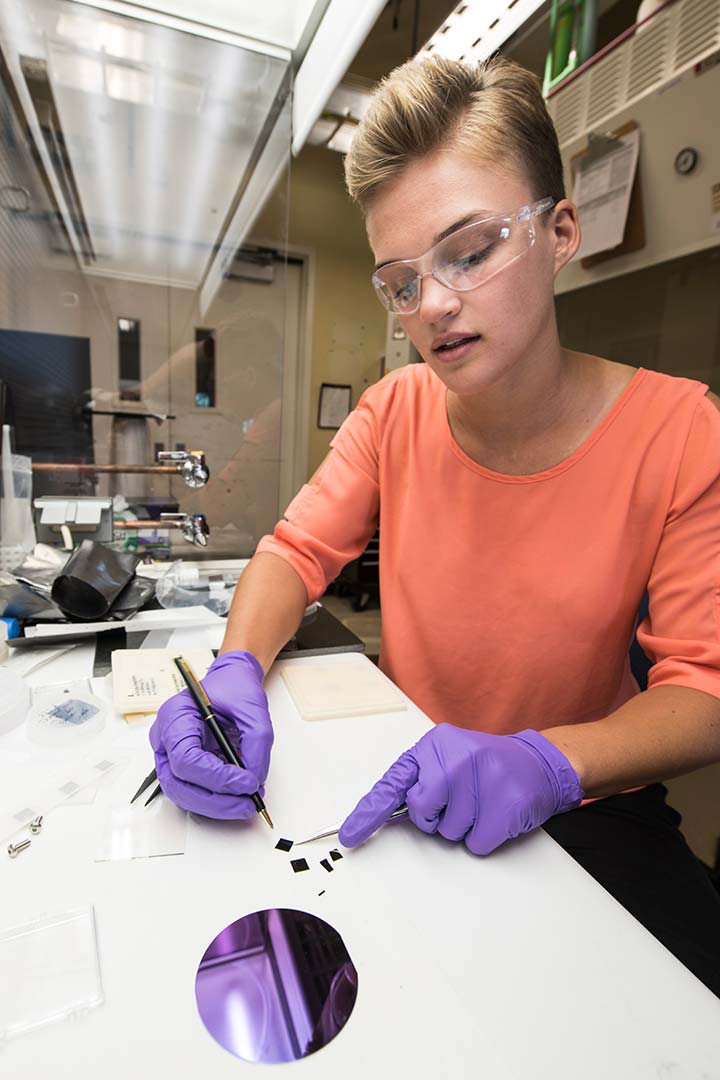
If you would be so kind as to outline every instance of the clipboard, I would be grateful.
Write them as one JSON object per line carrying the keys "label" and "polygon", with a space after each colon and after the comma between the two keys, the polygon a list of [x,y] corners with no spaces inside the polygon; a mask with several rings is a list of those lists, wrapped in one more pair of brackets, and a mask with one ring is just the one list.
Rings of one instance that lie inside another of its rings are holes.
{"label": "clipboard", "polygon": [[[639,157],[631,191],[627,220],[621,244],[606,251],[598,252],[581,259],[581,267],[587,269],[620,255],[634,252],[643,248],[646,244],[642,190],[640,179],[640,160]],[[570,162],[574,186],[576,171],[581,168],[581,161],[589,155],[595,159],[602,156],[604,151],[603,143],[610,150],[617,139],[638,129],[638,125],[634,120],[628,122],[604,136],[596,136],[595,140],[584,149],[573,155]]]}

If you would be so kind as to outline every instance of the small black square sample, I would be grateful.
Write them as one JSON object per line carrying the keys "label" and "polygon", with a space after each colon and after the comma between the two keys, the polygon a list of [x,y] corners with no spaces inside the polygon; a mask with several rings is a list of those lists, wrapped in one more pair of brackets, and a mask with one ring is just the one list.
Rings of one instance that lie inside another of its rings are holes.
{"label": "small black square sample", "polygon": [[305,858],[300,858],[298,859],[291,860],[291,865],[295,873],[306,871],[310,868]]}
{"label": "small black square sample", "polygon": [[334,868],[330,862],[326,859],[321,860],[321,864],[327,872],[332,872]]}
{"label": "small black square sample", "polygon": [[281,850],[285,852],[289,851],[293,845],[293,841],[288,839],[281,838],[275,846],[275,848]]}
{"label": "small black square sample", "polygon": [[332,849],[329,853],[332,860],[337,861],[343,858],[343,855],[336,849]]}

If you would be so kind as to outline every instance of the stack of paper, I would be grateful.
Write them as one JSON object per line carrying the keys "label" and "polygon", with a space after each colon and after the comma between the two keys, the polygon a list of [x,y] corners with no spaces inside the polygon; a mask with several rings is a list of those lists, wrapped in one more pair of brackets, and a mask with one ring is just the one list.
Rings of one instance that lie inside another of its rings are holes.
{"label": "stack of paper", "polygon": [[[113,698],[116,709],[123,714],[129,722],[154,714],[165,700],[187,687],[173,661],[178,651],[169,649],[142,649],[131,650],[116,649],[112,653]],[[200,680],[215,659],[211,648],[182,649],[182,654]]]}

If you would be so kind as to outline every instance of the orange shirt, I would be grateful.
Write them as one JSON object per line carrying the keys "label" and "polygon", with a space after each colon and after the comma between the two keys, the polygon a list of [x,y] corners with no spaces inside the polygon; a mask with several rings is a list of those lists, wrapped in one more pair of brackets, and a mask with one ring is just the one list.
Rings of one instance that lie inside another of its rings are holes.
{"label": "orange shirt", "polygon": [[271,537],[264,537],[257,548],[286,558],[304,581],[310,602],[319,598],[343,566],[361,553],[380,522],[381,668],[434,720],[498,734],[597,720],[611,713],[639,691],[629,667],[628,654],[642,597],[648,588],[651,611],[638,630],[639,643],[653,662],[648,686],[682,685],[720,697],[720,416],[701,383],[640,369],[598,427],[570,457],[546,471],[523,477],[494,473],[471,460],[455,442],[446,415],[446,388],[428,366],[419,363],[399,370],[368,389],[335,437],[323,465],[292,502]]}

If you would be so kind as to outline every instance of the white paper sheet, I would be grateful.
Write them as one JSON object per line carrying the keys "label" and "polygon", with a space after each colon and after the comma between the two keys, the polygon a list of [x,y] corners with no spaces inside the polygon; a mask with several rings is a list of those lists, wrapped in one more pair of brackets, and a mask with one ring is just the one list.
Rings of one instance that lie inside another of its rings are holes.
{"label": "white paper sheet", "polygon": [[576,258],[580,259],[616,247],[622,242],[627,221],[631,193],[636,171],[639,152],[640,133],[637,129],[618,139],[618,146],[582,167],[582,158],[576,175],[573,192],[573,200],[578,208],[582,239]]}
{"label": "white paper sheet", "polygon": [[[125,650],[119,649],[112,652],[113,701],[117,711],[123,713],[149,713],[157,711],[163,702],[185,688],[185,683],[174,663],[174,649],[145,649]],[[185,649],[183,654],[198,678],[203,678],[214,659],[211,649],[204,647]]]}

